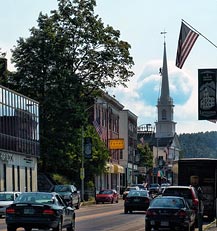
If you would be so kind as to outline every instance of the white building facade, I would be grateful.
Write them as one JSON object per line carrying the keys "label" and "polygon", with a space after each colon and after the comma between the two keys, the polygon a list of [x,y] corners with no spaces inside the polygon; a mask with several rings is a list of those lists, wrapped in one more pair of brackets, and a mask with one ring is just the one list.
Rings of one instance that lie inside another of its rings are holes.
{"label": "white building facade", "polygon": [[138,168],[137,161],[138,163],[137,146],[137,121],[138,117],[129,110],[121,110],[119,116],[120,114],[120,123],[119,121],[120,127],[120,134],[119,132],[120,137],[124,138],[125,146],[125,147],[122,151],[120,157],[120,164],[124,167],[125,171],[125,173],[123,179],[123,189],[127,187],[129,185],[138,183],[137,180],[137,175],[134,173],[137,172]]}

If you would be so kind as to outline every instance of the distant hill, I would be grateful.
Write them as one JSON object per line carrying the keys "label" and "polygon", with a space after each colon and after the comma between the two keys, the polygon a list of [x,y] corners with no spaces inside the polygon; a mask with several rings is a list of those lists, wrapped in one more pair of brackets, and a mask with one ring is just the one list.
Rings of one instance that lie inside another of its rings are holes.
{"label": "distant hill", "polygon": [[194,157],[203,158],[217,158],[217,132],[204,132],[206,133],[200,132],[202,133],[198,133],[182,134],[178,135],[179,141],[182,148],[182,157],[189,158],[196,158]]}

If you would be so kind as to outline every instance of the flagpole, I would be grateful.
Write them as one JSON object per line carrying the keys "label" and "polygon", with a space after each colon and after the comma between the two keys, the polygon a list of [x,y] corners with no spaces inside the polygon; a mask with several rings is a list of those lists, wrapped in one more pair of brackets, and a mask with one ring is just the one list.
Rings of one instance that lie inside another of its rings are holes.
{"label": "flagpole", "polygon": [[204,38],[216,48],[217,48],[217,45],[216,45],[212,42],[206,37],[194,28],[184,20],[182,18],[182,21],[190,27],[197,33]]}

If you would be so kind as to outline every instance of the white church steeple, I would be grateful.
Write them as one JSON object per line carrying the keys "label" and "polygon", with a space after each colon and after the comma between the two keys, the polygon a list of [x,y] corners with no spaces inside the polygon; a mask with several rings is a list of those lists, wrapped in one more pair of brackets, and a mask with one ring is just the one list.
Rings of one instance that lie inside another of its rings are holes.
{"label": "white church steeple", "polygon": [[166,44],[164,40],[163,66],[160,70],[160,73],[162,77],[161,90],[161,94],[159,99],[158,100],[157,108],[158,110],[158,120],[159,121],[155,122],[156,126],[156,132],[155,136],[156,138],[160,138],[173,137],[175,134],[175,128],[176,122],[173,121],[173,110],[174,106],[173,104],[173,100],[170,96],[169,88],[168,71],[167,65],[166,48]]}

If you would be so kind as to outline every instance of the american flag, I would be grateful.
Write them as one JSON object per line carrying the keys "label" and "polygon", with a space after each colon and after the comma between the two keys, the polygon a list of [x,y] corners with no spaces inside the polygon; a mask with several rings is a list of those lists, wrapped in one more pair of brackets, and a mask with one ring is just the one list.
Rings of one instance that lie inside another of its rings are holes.
{"label": "american flag", "polygon": [[199,34],[192,30],[183,22],[182,21],[181,28],[178,43],[177,53],[176,58],[176,66],[181,69],[191,50],[199,35]]}
{"label": "american flag", "polygon": [[102,133],[102,130],[100,125],[96,119],[95,121],[94,119],[93,124],[99,136],[101,137]]}

